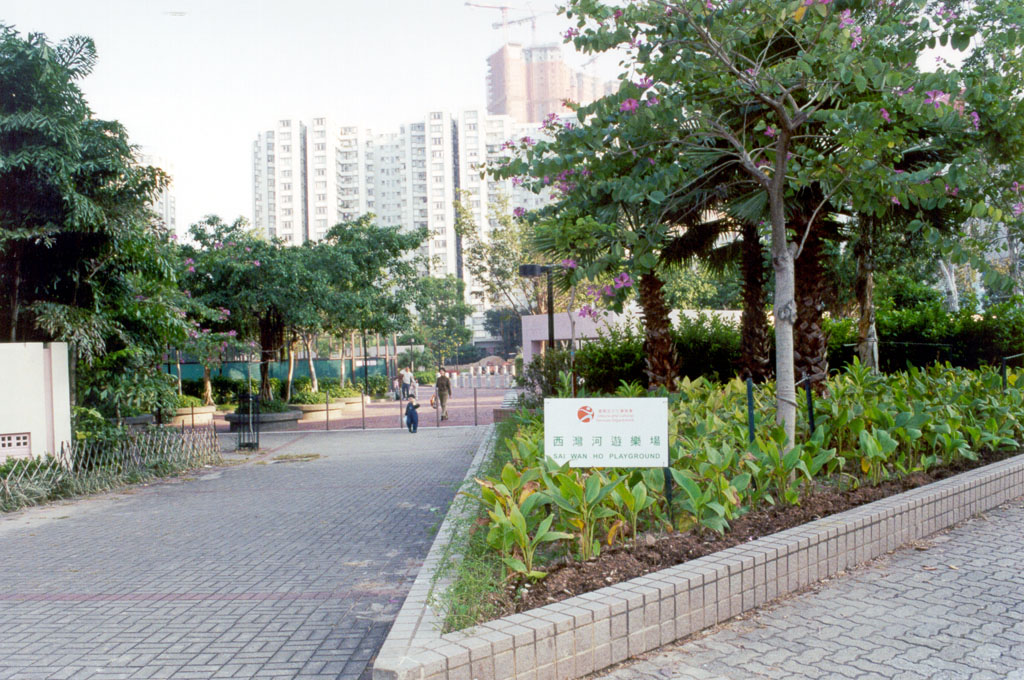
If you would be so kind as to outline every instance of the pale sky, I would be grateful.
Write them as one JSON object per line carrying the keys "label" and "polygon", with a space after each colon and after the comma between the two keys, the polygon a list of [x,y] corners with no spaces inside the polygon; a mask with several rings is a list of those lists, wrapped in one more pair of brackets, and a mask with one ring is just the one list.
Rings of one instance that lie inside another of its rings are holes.
{"label": "pale sky", "polygon": [[[229,221],[240,215],[251,218],[251,144],[260,130],[270,128],[278,117],[332,116],[337,122],[386,131],[432,110],[485,106],[486,57],[502,45],[502,31],[491,26],[502,18],[500,11],[466,6],[462,0],[4,0],[0,20],[22,32],[43,32],[54,42],[74,33],[93,37],[99,60],[94,72],[80,83],[96,116],[124,123],[132,141],[172,163],[179,232],[206,214],[217,214]],[[530,6],[537,17],[537,42],[559,42],[569,23],[555,12],[556,0],[477,0],[477,5],[512,5],[509,20],[530,16]],[[511,41],[531,43],[531,25],[524,23],[509,27]],[[614,60],[594,64],[604,78],[615,78]],[[567,61],[579,65],[586,59],[565,47]]]}

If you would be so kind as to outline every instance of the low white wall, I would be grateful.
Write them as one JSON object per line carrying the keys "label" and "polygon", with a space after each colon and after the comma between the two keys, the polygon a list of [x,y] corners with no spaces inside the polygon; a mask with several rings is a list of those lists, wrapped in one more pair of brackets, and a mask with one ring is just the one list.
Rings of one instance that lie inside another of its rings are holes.
{"label": "low white wall", "polygon": [[[68,360],[68,348],[66,343],[0,343],[0,374],[3,378],[0,388],[0,463],[10,455],[22,456],[26,455],[39,456],[60,451],[61,442],[70,442],[72,436]],[[20,446],[26,433],[29,437],[29,451],[24,453]]]}

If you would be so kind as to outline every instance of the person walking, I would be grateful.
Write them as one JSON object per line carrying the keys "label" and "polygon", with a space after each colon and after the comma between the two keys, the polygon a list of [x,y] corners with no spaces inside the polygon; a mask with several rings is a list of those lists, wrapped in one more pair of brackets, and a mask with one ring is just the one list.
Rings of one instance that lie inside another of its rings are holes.
{"label": "person walking", "polygon": [[407,428],[410,433],[416,433],[418,430],[418,409],[421,405],[414,399],[410,399],[406,407],[405,411]]}
{"label": "person walking", "polygon": [[405,366],[400,372],[402,394],[402,398],[405,399],[409,398],[411,386],[414,378],[414,374],[409,366]]}
{"label": "person walking", "polygon": [[447,403],[452,394],[451,382],[444,368],[441,368],[435,384],[436,395],[441,415],[440,420],[448,420],[447,407]]}

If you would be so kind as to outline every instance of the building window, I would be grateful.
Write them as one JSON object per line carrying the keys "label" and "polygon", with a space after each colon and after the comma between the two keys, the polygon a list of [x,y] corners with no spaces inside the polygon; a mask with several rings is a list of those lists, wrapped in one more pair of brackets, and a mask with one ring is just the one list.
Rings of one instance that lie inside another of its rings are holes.
{"label": "building window", "polygon": [[326,174],[326,169],[324,168],[319,168],[315,169],[315,175],[318,176],[325,176]]}
{"label": "building window", "polygon": [[290,127],[292,121],[288,120],[282,120],[280,121],[279,122],[279,126],[282,127]]}
{"label": "building window", "polygon": [[292,187],[291,183],[283,183],[281,187],[283,191],[290,191]]}
{"label": "building window", "polygon": [[324,125],[324,118],[314,118],[313,123],[315,125],[320,126]]}
{"label": "building window", "polygon": [[431,112],[430,115],[430,119],[433,120],[442,120],[443,117],[442,112]]}
{"label": "building window", "polygon": [[326,147],[325,143],[318,143],[314,144],[314,150],[317,151],[323,151],[327,148]]}

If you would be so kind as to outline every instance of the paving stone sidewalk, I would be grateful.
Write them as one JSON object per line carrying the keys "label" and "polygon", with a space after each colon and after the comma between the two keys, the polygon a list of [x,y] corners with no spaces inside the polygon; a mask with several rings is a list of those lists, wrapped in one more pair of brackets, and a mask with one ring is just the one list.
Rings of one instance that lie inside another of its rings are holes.
{"label": "paving stone sidewalk", "polygon": [[844,680],[1024,679],[1024,502],[1019,499],[910,548],[888,555],[867,566],[742,619],[595,676],[612,680],[671,679],[727,680],[821,678]]}
{"label": "paving stone sidewalk", "polygon": [[[262,445],[271,452],[242,465],[198,473],[193,478],[166,482],[0,517],[0,679],[227,678],[369,678],[369,661],[382,643],[478,445],[484,428],[442,428],[411,434],[401,431],[264,434]],[[321,457],[301,462],[284,456],[319,453]]]}

